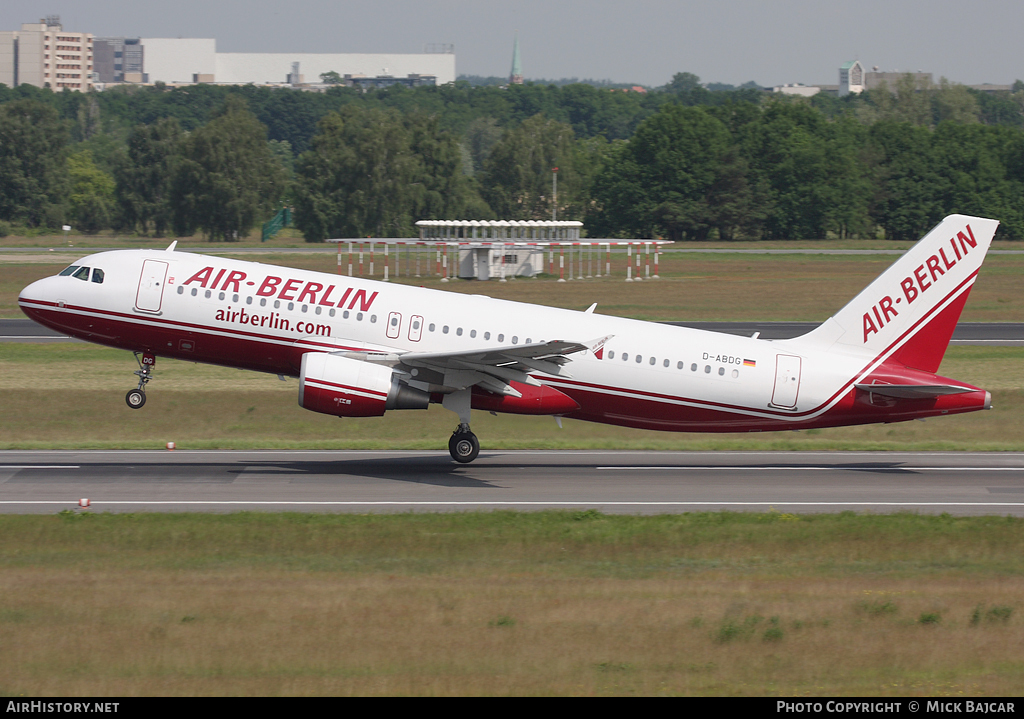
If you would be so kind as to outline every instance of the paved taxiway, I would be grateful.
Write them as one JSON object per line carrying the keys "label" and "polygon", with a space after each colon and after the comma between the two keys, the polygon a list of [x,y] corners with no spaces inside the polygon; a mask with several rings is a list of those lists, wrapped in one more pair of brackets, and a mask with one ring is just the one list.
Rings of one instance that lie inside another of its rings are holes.
{"label": "paved taxiway", "polygon": [[50,513],[76,507],[80,499],[89,498],[93,511],[295,511],[372,512],[570,509],[594,508],[604,512],[647,514],[714,510],[804,512],[866,511],[1012,515],[1024,516],[1024,453],[716,452],[484,451],[473,465],[456,465],[445,452],[299,451],[12,451],[0,452],[0,513]]}

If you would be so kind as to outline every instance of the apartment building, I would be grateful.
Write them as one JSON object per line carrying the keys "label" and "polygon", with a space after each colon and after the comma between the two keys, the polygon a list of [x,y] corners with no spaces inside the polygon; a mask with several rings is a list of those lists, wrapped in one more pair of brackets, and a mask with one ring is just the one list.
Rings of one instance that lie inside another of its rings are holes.
{"label": "apartment building", "polygon": [[0,82],[10,87],[26,84],[59,90],[87,91],[93,88],[93,34],[64,31],[58,16],[49,16],[36,23],[24,23],[19,31],[0,32]]}

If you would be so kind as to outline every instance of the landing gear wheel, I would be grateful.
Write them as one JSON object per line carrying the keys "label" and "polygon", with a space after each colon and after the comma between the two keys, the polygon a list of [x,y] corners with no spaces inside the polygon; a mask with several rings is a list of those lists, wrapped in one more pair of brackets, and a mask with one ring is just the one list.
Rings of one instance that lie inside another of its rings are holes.
{"label": "landing gear wheel", "polygon": [[451,437],[449,441],[449,450],[451,455],[454,460],[460,463],[468,463],[477,458],[480,450],[479,442],[475,434],[469,431],[457,431]]}
{"label": "landing gear wheel", "polygon": [[139,409],[146,403],[146,396],[144,392],[138,389],[134,389],[127,392],[125,399],[128,406],[133,409]]}

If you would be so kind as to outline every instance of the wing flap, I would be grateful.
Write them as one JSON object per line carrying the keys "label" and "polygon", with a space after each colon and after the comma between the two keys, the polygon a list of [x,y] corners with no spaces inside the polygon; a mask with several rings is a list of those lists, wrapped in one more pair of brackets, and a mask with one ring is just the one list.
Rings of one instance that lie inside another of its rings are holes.
{"label": "wing flap", "polygon": [[475,349],[456,352],[424,353],[407,353],[400,355],[401,363],[411,366],[435,367],[443,366],[451,360],[458,359],[485,365],[496,365],[526,359],[544,359],[557,357],[582,351],[588,349],[587,344],[556,340],[548,342],[509,346],[483,350]]}

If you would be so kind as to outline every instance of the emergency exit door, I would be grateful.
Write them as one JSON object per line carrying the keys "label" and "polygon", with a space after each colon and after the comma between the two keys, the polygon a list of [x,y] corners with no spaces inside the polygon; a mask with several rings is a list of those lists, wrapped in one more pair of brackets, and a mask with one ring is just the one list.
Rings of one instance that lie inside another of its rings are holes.
{"label": "emergency exit door", "polygon": [[795,408],[799,390],[802,361],[799,356],[777,354],[776,376],[772,400],[772,405],[784,408]]}
{"label": "emergency exit door", "polygon": [[168,267],[168,262],[156,260],[145,260],[140,278],[135,306],[138,310],[148,312],[159,312],[162,304],[162,299]]}

